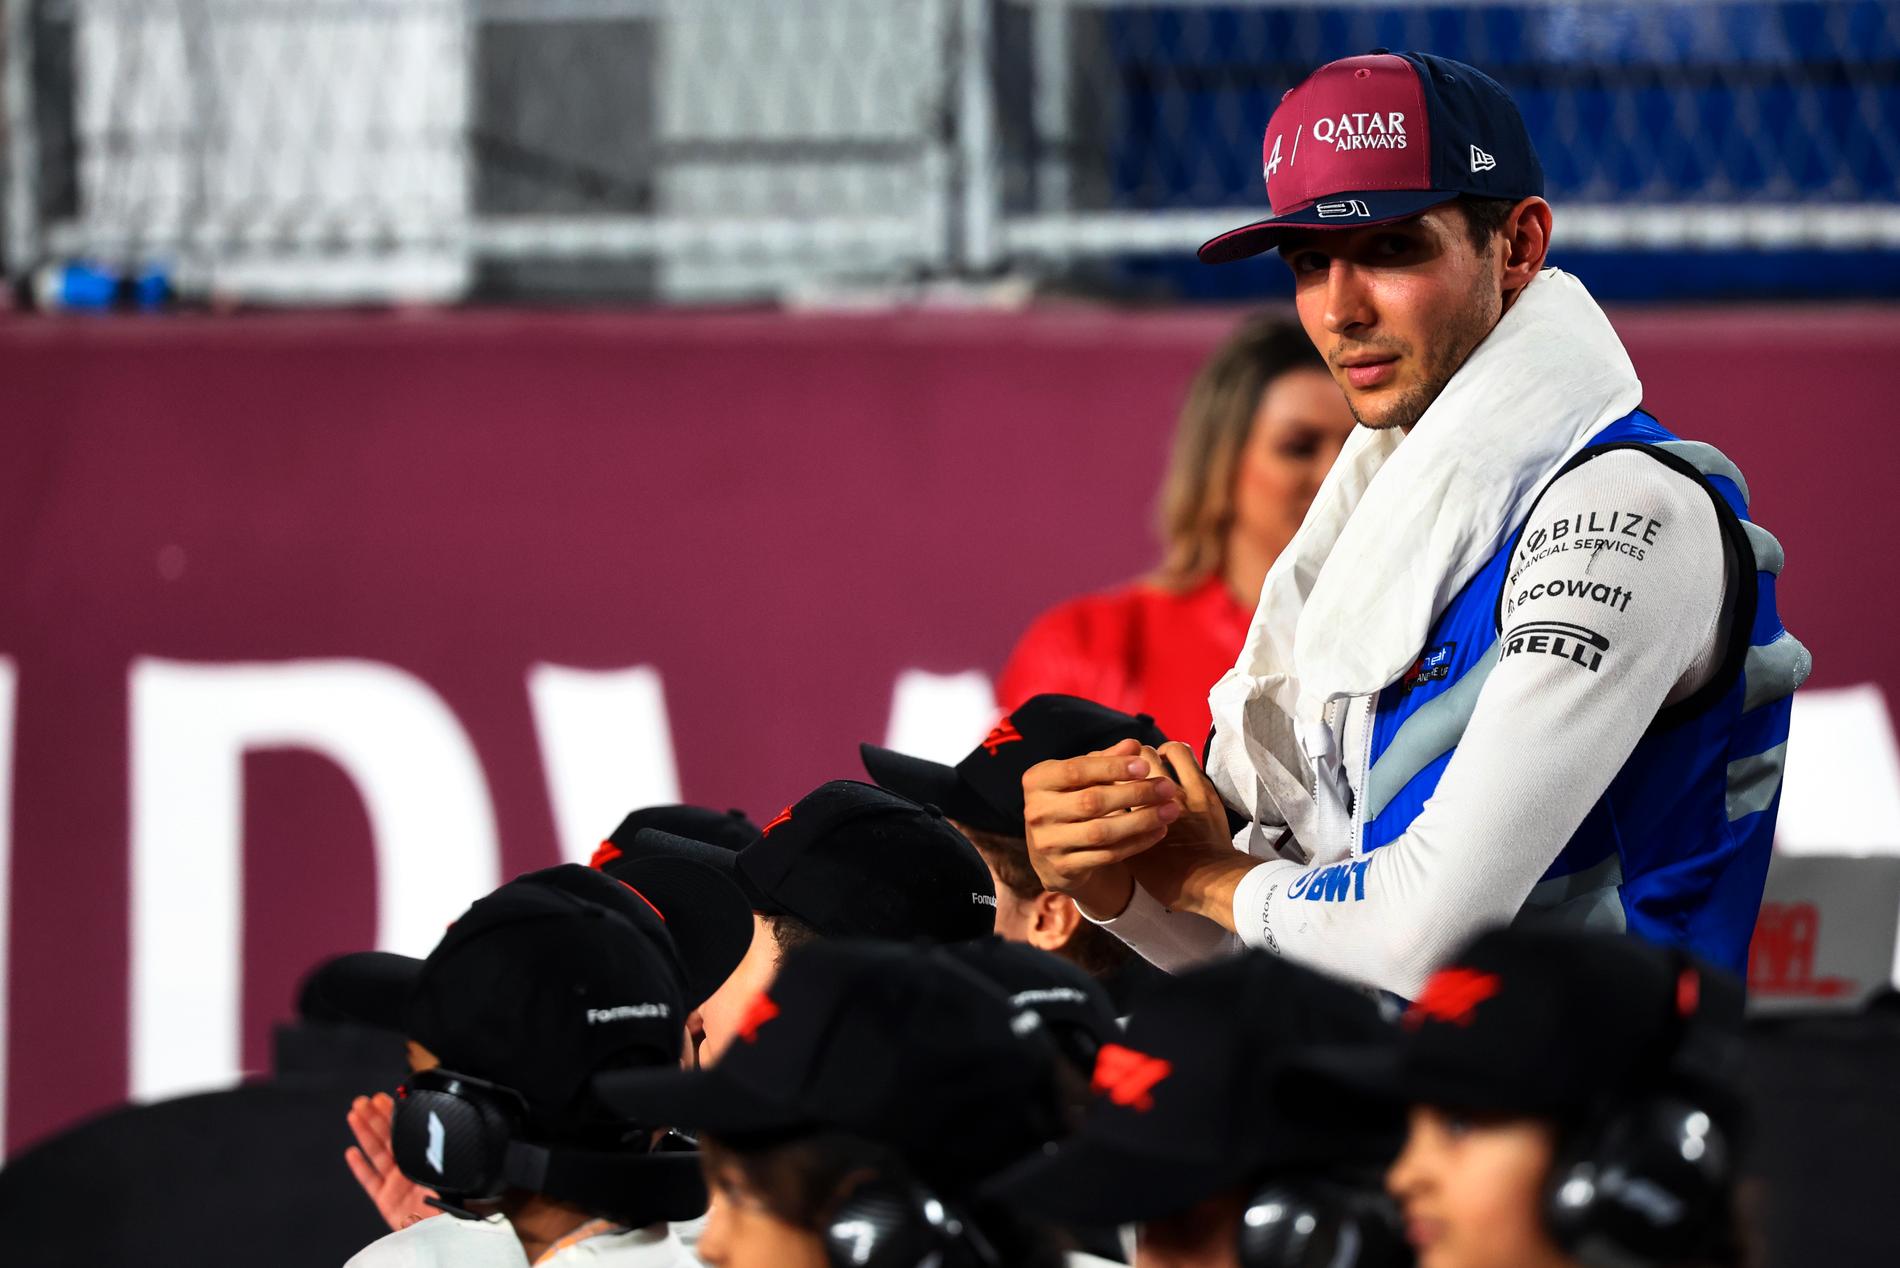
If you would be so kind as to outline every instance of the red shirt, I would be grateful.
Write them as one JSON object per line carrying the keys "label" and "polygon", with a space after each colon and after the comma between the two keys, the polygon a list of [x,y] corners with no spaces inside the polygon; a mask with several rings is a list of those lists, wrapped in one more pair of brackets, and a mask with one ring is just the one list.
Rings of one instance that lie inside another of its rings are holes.
{"label": "red shirt", "polygon": [[1009,657],[996,687],[999,704],[1007,711],[1038,692],[1057,692],[1081,696],[1127,712],[1150,714],[1169,738],[1183,741],[1198,752],[1210,728],[1208,690],[1236,661],[1254,613],[1233,601],[1220,577],[1213,577],[1182,594],[1145,582],[1065,602],[1034,621]]}

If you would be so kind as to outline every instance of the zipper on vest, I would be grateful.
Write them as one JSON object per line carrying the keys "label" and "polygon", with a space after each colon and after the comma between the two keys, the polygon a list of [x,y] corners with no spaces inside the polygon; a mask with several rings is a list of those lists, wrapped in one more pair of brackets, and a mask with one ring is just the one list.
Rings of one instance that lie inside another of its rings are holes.
{"label": "zipper on vest", "polygon": [[[1312,794],[1318,817],[1322,840],[1336,830],[1340,832],[1350,853],[1354,844],[1353,826],[1358,800],[1354,795],[1347,778],[1346,730],[1350,723],[1350,698],[1346,702],[1348,715],[1338,726],[1337,761],[1327,771],[1326,778],[1331,786],[1327,797],[1319,797],[1318,790],[1321,761],[1310,761],[1313,772]],[[1341,705],[1338,701],[1329,701],[1321,717],[1330,731]],[[1342,820],[1335,812],[1343,801],[1346,813]]]}
{"label": "zipper on vest", "polygon": [[1365,702],[1363,709],[1364,725],[1359,747],[1357,793],[1353,795],[1353,803],[1349,829],[1351,836],[1349,844],[1352,858],[1362,857],[1363,835],[1362,809],[1365,803],[1371,762],[1371,747],[1372,733],[1380,692],[1374,692]]}

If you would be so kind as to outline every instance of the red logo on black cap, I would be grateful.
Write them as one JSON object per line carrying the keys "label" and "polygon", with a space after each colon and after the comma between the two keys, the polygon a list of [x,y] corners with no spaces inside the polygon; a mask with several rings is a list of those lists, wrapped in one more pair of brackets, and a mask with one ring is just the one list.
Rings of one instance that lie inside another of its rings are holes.
{"label": "red logo on black cap", "polygon": [[761,830],[761,836],[767,836],[777,827],[791,819],[793,806],[788,805],[763,826]]}
{"label": "red logo on black cap", "polygon": [[1433,975],[1405,1014],[1403,1020],[1406,1029],[1415,1029],[1427,1020],[1467,1026],[1471,1024],[1475,1008],[1498,993],[1501,983],[1497,975],[1464,968],[1447,968]]}
{"label": "red logo on black cap", "polygon": [[1694,968],[1684,968],[1679,974],[1676,986],[1676,1003],[1678,1015],[1686,1018],[1696,1011],[1700,998],[1700,976]]}
{"label": "red logo on black cap", "polygon": [[1010,718],[1006,717],[989,732],[980,745],[993,758],[1002,745],[1014,742],[1020,742],[1022,738]]}
{"label": "red logo on black cap", "polygon": [[1122,1045],[1112,1043],[1103,1046],[1098,1052],[1091,1088],[1094,1093],[1107,1096],[1112,1103],[1144,1113],[1153,1108],[1152,1090],[1172,1072],[1171,1063]]}
{"label": "red logo on black cap", "polygon": [[738,1037],[748,1043],[756,1042],[758,1029],[779,1016],[780,1010],[767,994],[762,992],[752,999],[737,1029]]}

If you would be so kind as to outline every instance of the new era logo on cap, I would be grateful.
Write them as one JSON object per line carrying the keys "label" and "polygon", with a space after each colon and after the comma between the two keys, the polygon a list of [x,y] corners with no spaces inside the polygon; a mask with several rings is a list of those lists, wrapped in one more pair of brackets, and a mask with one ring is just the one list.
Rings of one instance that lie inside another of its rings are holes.
{"label": "new era logo on cap", "polygon": [[1473,143],[1470,147],[1470,169],[1473,173],[1490,170],[1496,167],[1496,161],[1494,157]]}

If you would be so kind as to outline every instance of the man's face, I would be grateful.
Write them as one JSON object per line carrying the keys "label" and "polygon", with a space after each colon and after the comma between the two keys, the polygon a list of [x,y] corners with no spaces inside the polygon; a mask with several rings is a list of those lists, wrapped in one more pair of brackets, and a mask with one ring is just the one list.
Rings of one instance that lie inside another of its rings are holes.
{"label": "man's face", "polygon": [[1503,249],[1496,240],[1484,253],[1472,248],[1462,211],[1447,205],[1395,223],[1347,230],[1301,231],[1285,234],[1278,250],[1295,277],[1296,307],[1306,332],[1325,359],[1358,423],[1371,428],[1412,427],[1497,321],[1503,310]]}
{"label": "man's face", "polygon": [[770,985],[776,975],[779,959],[779,949],[776,937],[768,921],[755,912],[753,936],[746,955],[721,986],[697,1010],[703,1033],[699,1048],[699,1064],[711,1065],[731,1042],[753,998]]}

